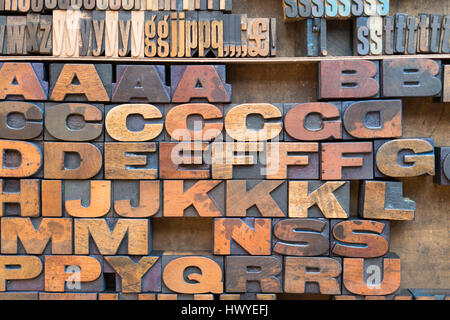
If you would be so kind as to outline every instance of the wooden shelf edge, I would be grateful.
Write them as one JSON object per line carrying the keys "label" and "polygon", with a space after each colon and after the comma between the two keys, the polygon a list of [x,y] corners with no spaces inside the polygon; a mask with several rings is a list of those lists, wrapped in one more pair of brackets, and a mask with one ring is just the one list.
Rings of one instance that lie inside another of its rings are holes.
{"label": "wooden shelf edge", "polygon": [[423,54],[419,55],[406,55],[372,56],[338,56],[316,57],[283,57],[261,58],[132,58],[128,57],[120,58],[92,57],[66,57],[40,56],[0,56],[0,62],[66,62],[70,63],[79,62],[102,63],[153,63],[162,64],[166,63],[175,64],[173,63],[192,64],[288,64],[311,63],[316,63],[321,61],[338,60],[378,60],[401,59],[450,59],[450,54]]}

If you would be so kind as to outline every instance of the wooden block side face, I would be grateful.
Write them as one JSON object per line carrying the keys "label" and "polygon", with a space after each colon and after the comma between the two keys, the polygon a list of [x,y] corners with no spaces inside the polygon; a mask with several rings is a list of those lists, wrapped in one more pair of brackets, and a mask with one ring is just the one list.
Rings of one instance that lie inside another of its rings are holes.
{"label": "wooden block side face", "polygon": [[434,179],[435,183],[442,185],[450,185],[450,148],[448,147],[439,147],[437,148],[436,149],[436,174]]}
{"label": "wooden block side face", "polygon": [[450,102],[450,67],[449,65],[445,65],[444,67],[443,88],[443,102]]}
{"label": "wooden block side face", "polygon": [[282,292],[283,288],[282,287],[282,262],[280,256],[271,256],[267,257],[259,256],[231,256],[225,258],[225,291],[229,293],[253,293],[257,292],[266,293],[275,293]]}
{"label": "wooden block side face", "polygon": [[210,256],[177,256],[163,255],[162,260],[163,272],[162,276],[163,282],[163,292],[169,293],[171,292],[183,294],[220,294],[224,292],[223,277],[223,258]]}
{"label": "wooden block side face", "polygon": [[402,60],[395,59],[383,61],[383,82],[383,97],[416,97],[439,96],[441,95],[442,88],[441,75],[441,62],[439,61],[427,59],[412,59]]}
{"label": "wooden block side face", "polygon": [[375,142],[375,156],[376,166],[375,177],[412,177],[426,175],[435,176],[435,160],[434,143],[433,139],[421,138],[415,139],[399,139],[388,141],[379,141]]}
{"label": "wooden block side face", "polygon": [[273,231],[274,237],[272,241],[273,247],[273,252],[277,254],[292,256],[314,256],[329,255],[329,222],[325,219],[277,219],[274,225]]}
{"label": "wooden block side face", "polygon": [[380,89],[379,80],[379,73],[378,62],[364,61],[341,61],[322,61],[319,65],[319,99],[361,98],[378,97]]}
{"label": "wooden block side face", "polygon": [[359,295],[374,296],[383,296],[397,293],[400,286],[400,259],[397,257],[391,257],[387,258],[364,259],[358,258],[343,258],[343,292]]}
{"label": "wooden block side face", "polygon": [[333,255],[337,255],[345,257],[374,258],[385,255],[389,249],[389,222],[362,220],[347,220],[349,221],[332,222],[332,233],[331,251]]}
{"label": "wooden block side face", "polygon": [[[316,257],[285,257],[285,272],[284,276],[285,290],[286,293],[309,293],[332,294],[341,294],[341,277],[342,267],[340,258]],[[314,272],[309,271],[314,268]]]}

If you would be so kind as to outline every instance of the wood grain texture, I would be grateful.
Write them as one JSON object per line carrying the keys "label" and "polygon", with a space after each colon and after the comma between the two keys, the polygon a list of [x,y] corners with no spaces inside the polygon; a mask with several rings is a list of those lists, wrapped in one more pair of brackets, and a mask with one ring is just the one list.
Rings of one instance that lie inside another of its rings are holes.
{"label": "wood grain texture", "polygon": [[69,216],[79,218],[97,218],[105,216],[110,211],[111,205],[111,181],[94,180],[86,181],[80,181],[64,181],[64,188],[65,210]]}
{"label": "wood grain texture", "polygon": [[[20,215],[22,217],[39,217],[40,205],[39,191],[40,185],[39,180],[33,179],[11,180],[0,179],[0,216],[16,216]],[[10,205],[15,205],[18,207],[12,206]]]}
{"label": "wood grain texture", "polygon": [[[43,268],[42,262],[40,258],[35,256],[0,256],[0,291],[7,291],[7,282],[11,280],[24,280],[33,279],[39,276]],[[17,266],[14,268],[10,268],[10,266]]]}
{"label": "wood grain texture", "polygon": [[42,158],[41,148],[37,145],[33,143],[23,141],[5,140],[0,140],[0,152],[2,156],[0,159],[0,176],[6,178],[18,178],[34,176],[41,167],[43,159]]}
{"label": "wood grain texture", "polygon": [[43,120],[43,115],[42,104],[35,104],[26,102],[14,101],[16,102],[8,101],[0,102],[0,138],[3,139],[28,140],[30,139],[41,140],[42,138]]}
{"label": "wood grain texture", "polygon": [[44,79],[43,63],[20,63],[6,62],[0,64],[0,99],[5,99],[10,96],[17,100],[17,97],[22,100],[46,100],[48,92],[48,83]]}

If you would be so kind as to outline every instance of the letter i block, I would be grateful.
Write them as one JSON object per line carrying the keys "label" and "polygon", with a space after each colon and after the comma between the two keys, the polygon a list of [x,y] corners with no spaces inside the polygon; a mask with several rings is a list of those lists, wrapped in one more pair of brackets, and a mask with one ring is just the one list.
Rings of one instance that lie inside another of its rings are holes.
{"label": "letter i block", "polygon": [[343,102],[342,107],[344,129],[342,135],[345,140],[366,139],[402,138],[402,100],[369,100],[367,101]]}
{"label": "letter i block", "polygon": [[284,283],[285,285],[284,292],[289,293],[298,293],[331,294],[333,295],[341,293],[342,269],[342,259],[335,257],[285,257],[284,263],[285,267],[284,274]]}
{"label": "letter i block", "polygon": [[351,294],[369,296],[385,296],[398,294],[400,286],[400,259],[395,253],[390,253],[385,257],[368,259],[358,258],[343,258],[342,295]]}
{"label": "letter i block", "polygon": [[104,257],[104,267],[103,272],[105,277],[109,277],[112,279],[110,285],[115,287],[109,288],[116,292],[120,292],[123,294],[131,294],[153,292],[151,293],[161,292],[162,268],[162,261],[161,256],[138,256],[134,257],[126,256],[110,256]]}
{"label": "letter i block", "polygon": [[431,138],[411,138],[407,139],[383,140],[374,140],[375,162],[376,162],[375,173],[375,178],[393,177],[397,178],[408,177],[413,177],[427,175],[435,176],[435,157],[434,140]]}
{"label": "letter i block", "polygon": [[273,236],[272,242],[273,252],[276,254],[291,256],[329,256],[329,237],[330,231],[328,219],[302,219],[290,218],[288,219],[274,219]]}
{"label": "letter i block", "polygon": [[216,218],[214,221],[214,255],[271,255],[271,244],[272,226],[271,219],[255,218],[246,218],[242,219],[238,218]]}
{"label": "letter i block", "polygon": [[322,61],[319,65],[319,99],[340,99],[363,98],[374,98],[379,97],[380,90],[379,63],[371,61]]}
{"label": "letter i block", "polygon": [[42,156],[43,142],[32,142],[9,140],[0,140],[0,177],[5,178],[18,178],[39,177],[43,176],[42,168],[43,158]]}
{"label": "letter i block", "polygon": [[111,97],[112,75],[112,66],[108,64],[50,64],[50,101],[81,101],[104,102],[109,102]]}
{"label": "letter i block", "polygon": [[428,59],[393,59],[383,61],[382,93],[383,97],[426,97],[441,96],[442,89],[441,72],[441,61]]}
{"label": "letter i block", "polygon": [[362,258],[374,258],[383,256],[389,251],[390,231],[390,222],[381,220],[377,221],[352,219],[350,220],[332,220],[331,223],[330,233],[331,241],[331,256],[336,256]]}
{"label": "letter i block", "polygon": [[224,292],[224,286],[223,265],[224,267],[223,257],[217,256],[205,255],[199,256],[191,254],[185,255],[179,255],[163,254],[162,259],[162,277],[163,281],[162,288],[162,293],[195,294],[220,294]]}
{"label": "letter i block", "polygon": [[23,140],[43,140],[43,124],[44,120],[43,103],[34,103],[15,101],[5,101],[0,103],[0,139]]}
{"label": "letter i block", "polygon": [[48,83],[45,79],[44,63],[28,63],[6,62],[4,63],[0,63],[0,100],[10,99],[11,100],[31,100],[35,101],[38,100],[42,101],[47,99],[48,95]]}
{"label": "letter i block", "polygon": [[230,293],[278,293],[283,292],[283,278],[282,257],[277,255],[273,255],[271,256],[231,256],[225,257],[225,292]]}
{"label": "letter i block", "polygon": [[172,103],[204,102],[215,103],[231,103],[231,85],[226,83],[226,71],[225,66],[205,65],[195,65],[181,66],[171,66],[171,81]]}
{"label": "letter i block", "polygon": [[444,185],[450,185],[450,147],[438,147],[435,149],[436,155],[436,174],[434,178],[434,182],[437,184]]}
{"label": "letter i block", "polygon": [[170,92],[170,87],[166,86],[166,76],[165,66],[149,65],[116,65],[116,82],[112,84],[112,102],[116,102],[125,103],[129,102],[140,103],[171,103]]}
{"label": "letter i block", "polygon": [[165,136],[163,128],[164,128],[163,117],[163,108],[161,105],[139,104],[123,104],[119,105],[107,105],[106,108],[105,124],[106,132],[105,141],[135,142],[158,141],[162,141]]}
{"label": "letter i block", "polygon": [[104,120],[104,104],[68,103],[58,104],[56,103],[45,103],[45,133],[44,137],[46,141],[64,140],[65,141],[87,141],[104,142],[103,128]]}

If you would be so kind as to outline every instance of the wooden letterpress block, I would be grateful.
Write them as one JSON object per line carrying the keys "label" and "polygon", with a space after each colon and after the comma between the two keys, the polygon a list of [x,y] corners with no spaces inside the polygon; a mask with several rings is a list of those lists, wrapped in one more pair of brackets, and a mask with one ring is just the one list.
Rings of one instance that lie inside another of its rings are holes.
{"label": "wooden letterpress block", "polygon": [[[93,29],[92,48],[92,56],[103,56],[105,48],[105,11],[92,11],[92,25]],[[97,6],[97,10],[99,9]]]}
{"label": "wooden letterpress block", "polygon": [[285,257],[284,281],[285,285],[284,291],[287,293],[309,293],[332,294],[341,294],[341,276],[342,268],[341,263],[342,259],[338,258],[320,257]]}
{"label": "wooden letterpress block", "polygon": [[104,35],[105,39],[105,57],[113,58],[117,58],[119,55],[119,34],[118,30],[119,20],[119,16],[117,11],[111,11],[107,10],[105,13],[105,31]]}
{"label": "wooden letterpress block", "polygon": [[[118,23],[117,27],[118,31],[118,49],[117,54],[121,57],[126,57],[130,55],[131,49],[131,27],[132,19],[131,12],[127,11],[118,11]],[[107,22],[107,31],[109,28]],[[107,21],[108,23],[108,18]]]}
{"label": "wooden letterpress block", "polygon": [[339,220],[335,220],[331,221],[331,231],[330,235],[331,239],[331,255],[334,256],[352,257],[359,258],[374,258],[383,256],[389,251],[390,231],[390,225],[388,221],[381,221],[359,220],[352,219],[347,221]]}
{"label": "wooden letterpress block", "polygon": [[62,199],[63,195],[62,182],[61,180],[41,180],[41,217],[62,217],[62,204],[63,200]]}
{"label": "wooden letterpress block", "polygon": [[39,292],[39,300],[43,300],[56,301],[60,300],[63,301],[84,301],[97,300],[97,293],[65,293],[45,292]]}
{"label": "wooden letterpress block", "polygon": [[408,289],[409,291],[412,295],[415,301],[416,300],[449,300],[450,294],[450,290],[446,289]]}
{"label": "wooden letterpress block", "polygon": [[39,189],[40,185],[39,180],[29,179],[24,179],[20,180],[14,179],[0,179],[0,216],[11,216],[34,217],[38,217],[40,212]]}
{"label": "wooden letterpress block", "polygon": [[283,10],[284,20],[285,22],[294,21],[298,19],[298,9],[299,9],[297,0],[283,0]]}
{"label": "wooden letterpress block", "polygon": [[246,20],[248,24],[247,30],[248,48],[248,53],[249,57],[266,57],[270,56],[270,18],[250,18]]}
{"label": "wooden letterpress block", "polygon": [[190,103],[192,104],[187,104],[172,106],[165,106],[165,129],[168,135],[167,140],[176,141],[183,141],[187,142],[198,141],[203,141],[222,140],[223,120],[223,109],[222,105],[215,105],[203,103]]}
{"label": "wooden letterpress block", "polygon": [[408,15],[403,13],[396,13],[395,16],[395,47],[394,51],[395,53],[404,54],[405,52],[406,39],[407,27],[407,19]]}
{"label": "wooden letterpress block", "polygon": [[0,161],[0,177],[7,178],[41,177],[42,177],[42,172],[41,168],[42,164],[42,155],[41,151],[42,147],[42,142],[33,143],[24,141],[4,140],[0,140],[0,152],[1,156]]}
{"label": "wooden letterpress block", "polygon": [[346,142],[342,143],[322,143],[321,176],[321,180],[350,180],[373,179],[373,147],[372,142]]}
{"label": "wooden letterpress block", "polygon": [[382,177],[412,177],[426,175],[435,176],[435,164],[434,141],[430,138],[409,138],[411,139],[380,140],[374,141],[374,151],[376,164],[375,177],[379,178]]}
{"label": "wooden letterpress block", "polygon": [[132,180],[139,179],[149,179],[153,180],[158,178],[158,151],[156,143],[152,142],[146,143],[105,143],[105,178],[108,179]]}
{"label": "wooden letterpress block", "polygon": [[191,57],[197,55],[198,49],[198,13],[196,12],[186,12],[185,31],[185,41],[186,39],[185,47],[185,57]]}
{"label": "wooden letterpress block", "polygon": [[203,159],[204,152],[208,149],[209,145],[208,143],[170,143],[162,142],[159,144],[160,150],[159,148],[160,179],[193,179],[197,180],[210,178],[210,165],[206,163]]}
{"label": "wooden letterpress block", "polygon": [[9,55],[22,55],[26,54],[26,26],[27,20],[26,16],[7,16],[6,35],[7,39],[6,54]]}
{"label": "wooden letterpress block", "polygon": [[162,267],[163,271],[162,276],[163,281],[162,292],[167,293],[194,294],[210,294],[208,293],[218,294],[223,293],[223,257],[209,256],[200,256],[190,255],[186,256],[166,255],[162,255]]}
{"label": "wooden letterpress block", "polygon": [[181,217],[185,216],[192,217],[220,217],[224,215],[225,209],[225,184],[220,180],[202,180],[198,181],[184,180],[165,180],[163,188],[164,192],[164,207],[163,217]]}
{"label": "wooden letterpress block", "polygon": [[[72,219],[64,218],[33,218],[6,217],[1,219],[1,227],[2,231],[1,238],[1,250],[2,254],[32,254],[36,255],[47,254],[72,254]],[[48,245],[51,239],[51,246]],[[20,240],[21,246],[18,245]]]}
{"label": "wooden letterpress block", "polygon": [[314,18],[312,19],[306,19],[301,25],[302,29],[305,29],[304,33],[303,44],[300,48],[301,55],[314,57],[315,56],[325,56],[328,54],[327,47],[327,23],[325,18]]}
{"label": "wooden letterpress block", "polygon": [[155,57],[157,54],[157,17],[156,13],[146,11],[144,14],[144,55],[147,57]]}
{"label": "wooden letterpress block", "polygon": [[198,15],[198,53],[199,57],[206,57],[210,53],[211,47],[211,26],[212,18],[210,12],[204,12],[200,11]]}
{"label": "wooden letterpress block", "polygon": [[364,15],[369,17],[378,15],[377,14],[377,0],[364,0]]}
{"label": "wooden letterpress block", "polygon": [[143,180],[139,181],[128,181],[118,180],[113,182],[114,212],[119,216],[125,218],[145,218],[149,217],[162,216],[161,189],[162,185],[160,181],[147,181]]}
{"label": "wooden letterpress block", "polygon": [[41,103],[32,103],[16,101],[17,102],[8,101],[0,102],[0,139],[34,140],[42,140],[43,118],[43,111]]}
{"label": "wooden letterpress block", "polygon": [[279,143],[267,143],[267,158],[265,171],[267,179],[319,179],[319,143],[284,142]]}
{"label": "wooden letterpress block", "polygon": [[394,17],[390,16],[387,16],[383,18],[383,53],[386,55],[390,55],[394,54],[395,42],[394,29],[395,31],[395,21]]}
{"label": "wooden letterpress block", "polygon": [[65,25],[66,25],[64,30],[65,34],[63,38],[64,44],[64,50],[63,57],[79,57],[80,41],[80,10],[67,10],[65,18]]}
{"label": "wooden letterpress block", "polygon": [[357,17],[359,17],[363,15],[364,13],[364,0],[352,0],[351,8],[351,12],[352,16]]}
{"label": "wooden letterpress block", "polygon": [[39,36],[38,40],[39,48],[39,54],[42,55],[48,55],[52,54],[52,16],[50,15],[42,15],[40,16],[39,27],[38,36]]}
{"label": "wooden letterpress block", "polygon": [[435,96],[440,96],[442,88],[441,77],[441,62],[437,60],[423,59],[410,59],[404,60],[395,59],[383,61],[383,84],[382,93],[384,97],[412,97]]}
{"label": "wooden letterpress block", "polygon": [[93,48],[95,40],[94,36],[93,21],[93,16],[92,12],[88,11],[83,11],[80,16],[80,36],[79,40],[80,50],[79,52],[80,56],[92,56]]}
{"label": "wooden letterpress block", "polygon": [[313,18],[320,18],[325,17],[325,13],[324,0],[310,0],[311,4],[311,14]]}
{"label": "wooden letterpress block", "polygon": [[294,256],[329,256],[329,237],[330,231],[328,219],[291,219],[278,219],[274,220],[273,237],[272,242],[273,252],[276,254]]}
{"label": "wooden letterpress block", "polygon": [[242,57],[246,57],[248,54],[248,41],[247,28],[248,30],[247,15],[245,14],[241,14],[241,19],[240,26],[239,30],[240,30],[241,52],[240,56]]}
{"label": "wooden letterpress block", "polygon": [[428,53],[430,50],[430,15],[428,14],[419,14],[418,32],[417,47],[417,52],[420,53]]}
{"label": "wooden letterpress block", "polygon": [[121,7],[121,2],[123,1],[119,0],[109,0],[109,9],[112,10],[116,11],[120,9]]}
{"label": "wooden letterpress block", "polygon": [[39,29],[40,15],[38,14],[33,14],[29,13],[31,14],[27,14],[26,30],[26,53],[28,54],[39,53]]}
{"label": "wooden letterpress block", "polygon": [[163,132],[162,111],[160,107],[147,104],[124,104],[115,106],[113,105],[107,106],[106,111],[105,126],[107,134],[105,140],[110,141],[137,142],[141,142],[153,140],[157,141],[162,140],[164,136]]}
{"label": "wooden letterpress block", "polygon": [[45,103],[45,140],[85,141],[103,141],[104,137],[103,132],[104,106],[100,104],[95,105],[78,103],[65,103],[63,104]]}
{"label": "wooden letterpress block", "polygon": [[430,52],[433,53],[439,53],[441,36],[442,19],[442,15],[435,14],[431,14],[433,15],[430,15]]}
{"label": "wooden letterpress block", "polygon": [[170,58],[180,57],[184,57],[185,51],[185,12],[171,12],[170,15]]}
{"label": "wooden letterpress block", "polygon": [[3,100],[7,99],[16,100],[46,100],[48,93],[48,82],[44,80],[44,63],[25,63],[5,62],[0,64],[0,99]]}
{"label": "wooden letterpress block", "polygon": [[347,219],[349,215],[350,197],[350,183],[345,181],[326,182],[318,181],[289,181],[289,218],[296,218],[319,217],[324,217],[328,219]]}
{"label": "wooden letterpress block", "polygon": [[117,275],[116,278],[116,291],[124,293],[155,292],[161,292],[161,256],[155,256],[134,257],[124,256],[115,256],[113,257],[105,257],[105,263],[112,268]]}
{"label": "wooden letterpress block", "polygon": [[[0,16],[0,54],[6,54],[7,44],[7,17],[5,16]],[[1,9],[1,5],[2,1],[0,1],[0,11]]]}
{"label": "wooden letterpress block", "polygon": [[212,148],[211,152],[212,162],[211,166],[213,179],[261,179],[265,178],[266,174],[265,168],[263,168],[263,164],[266,164],[265,143],[247,142],[214,142],[211,147]]}
{"label": "wooden letterpress block", "polygon": [[369,17],[357,17],[354,21],[354,30],[353,47],[354,45],[353,51],[355,55],[365,56],[370,54],[370,32]]}
{"label": "wooden letterpress block", "polygon": [[226,14],[222,17],[224,18],[223,23],[223,43],[224,47],[223,48],[224,52],[223,56],[226,57],[231,57],[230,51],[231,43],[231,37],[233,30],[232,31],[233,26],[231,22],[231,14]]}
{"label": "wooden letterpress block", "polygon": [[226,207],[226,217],[244,217],[248,216],[253,217],[286,217],[287,209],[287,183],[282,180],[227,180]]}
{"label": "wooden letterpress block", "polygon": [[398,138],[402,137],[402,128],[403,124],[402,117],[402,100],[369,100],[371,101],[347,102],[343,102],[342,106],[343,118],[343,123],[344,127],[343,134],[343,139],[367,139],[390,138]]}
{"label": "wooden letterpress block", "polygon": [[370,55],[382,55],[383,51],[383,18],[381,17],[369,17],[370,50]]}
{"label": "wooden letterpress block", "polygon": [[33,280],[37,280],[41,274],[43,268],[41,259],[36,256],[28,256],[16,255],[12,256],[2,255],[0,258],[0,291],[10,290],[9,283],[13,282],[19,283],[23,281],[29,285]]}
{"label": "wooden letterpress block", "polygon": [[289,104],[284,104],[284,128],[286,132],[284,139],[286,141],[315,141],[333,139],[342,139],[342,123],[340,118],[341,114],[341,102],[330,102],[328,103],[316,102],[311,103]]}
{"label": "wooden letterpress block", "polygon": [[415,217],[416,203],[408,198],[403,198],[403,186],[402,182],[365,181],[361,187],[359,205],[359,215],[364,218],[369,219],[400,220],[414,220]]}
{"label": "wooden letterpress block", "polygon": [[283,106],[280,104],[274,104],[258,103],[256,104],[251,104],[229,105],[225,106],[224,110],[225,118],[225,128],[227,136],[230,140],[254,142],[259,142],[271,140],[278,140],[282,139],[282,135],[283,125],[282,121],[283,113]]}
{"label": "wooden letterpress block", "polygon": [[271,244],[272,228],[271,219],[255,218],[246,218],[242,219],[236,218],[214,218],[214,233],[213,251],[215,255],[271,255]]}
{"label": "wooden letterpress block", "polygon": [[124,102],[158,103],[170,103],[170,88],[165,85],[165,66],[139,65],[116,65],[116,82],[112,84],[112,102]]}
{"label": "wooden letterpress block", "polygon": [[445,15],[444,17],[443,15],[442,25],[441,44],[440,48],[441,46],[440,52],[445,54],[449,54],[450,52],[450,15]]}
{"label": "wooden letterpress block", "polygon": [[103,172],[102,168],[103,162],[103,144],[54,142],[44,142],[44,175],[45,179],[82,179],[99,178],[103,176]]}
{"label": "wooden letterpress block", "polygon": [[145,12],[141,11],[131,11],[131,40],[130,47],[131,45],[130,51],[131,57],[136,58],[143,58],[145,55],[144,51],[145,45],[144,38],[145,16]]}
{"label": "wooden letterpress block", "polygon": [[418,25],[418,17],[414,16],[408,16],[407,21],[407,29],[406,48],[405,53],[412,55],[417,53],[417,46],[416,42],[418,37],[417,35]]}
{"label": "wooden letterpress block", "polygon": [[363,98],[378,97],[380,89],[379,80],[378,62],[368,61],[336,61],[321,61],[319,65],[319,99]]}
{"label": "wooden letterpress block", "polygon": [[436,149],[435,147],[436,159],[436,174],[434,178],[434,182],[437,184],[444,185],[450,185],[450,147],[437,147]]}
{"label": "wooden letterpress block", "polygon": [[[270,56],[276,56],[277,52],[277,39],[278,39],[276,26],[277,28],[277,22],[276,18],[271,18],[270,21]],[[236,40],[238,43],[236,50],[241,50],[241,40],[239,35],[237,32],[236,36]],[[238,14],[236,19],[240,19],[239,15]],[[326,42],[326,38],[325,36],[325,40]]]}
{"label": "wooden letterpress block", "polygon": [[44,263],[45,291],[48,292],[94,292],[103,291],[102,261],[101,257],[91,256],[78,256],[74,255],[68,256],[44,256]]}
{"label": "wooden letterpress block", "polygon": [[58,57],[66,57],[66,45],[67,47],[66,39],[67,34],[68,36],[66,21],[67,14],[66,10],[54,10],[52,13],[52,55]]}
{"label": "wooden letterpress block", "polygon": [[38,300],[38,292],[1,292],[0,295],[0,300],[5,300],[9,301],[13,300],[17,300],[21,301],[26,300]]}
{"label": "wooden letterpress block", "polygon": [[107,64],[98,65],[88,64],[50,64],[50,100],[55,101],[84,101],[107,102],[110,100],[112,79],[112,66]]}
{"label": "wooden letterpress block", "polygon": [[230,256],[225,258],[225,292],[230,293],[250,293],[254,292],[269,293],[276,293],[283,292],[282,277],[283,273],[282,266],[282,262],[280,256]]}
{"label": "wooden letterpress block", "polygon": [[92,180],[90,181],[64,181],[65,216],[81,218],[98,218],[106,216],[111,216],[111,181]]}
{"label": "wooden letterpress block", "polygon": [[444,71],[443,77],[443,81],[442,98],[442,102],[447,103],[445,102],[450,102],[450,67],[449,65],[445,65],[444,68],[443,73]]}
{"label": "wooden letterpress block", "polygon": [[394,254],[390,254],[389,256],[381,258],[366,259],[360,258],[343,258],[343,270],[342,281],[343,285],[342,294],[351,294],[371,296],[381,296],[385,295],[396,294],[400,286],[400,258]]}
{"label": "wooden letterpress block", "polygon": [[[150,221],[147,219],[109,219],[74,219],[74,253],[78,255],[98,254],[105,255],[115,255],[119,254],[134,255],[148,255],[151,250],[151,244]],[[127,241],[124,240],[126,236]]]}
{"label": "wooden letterpress block", "polygon": [[196,66],[192,65],[184,66],[171,66],[171,81],[172,103],[204,102],[215,103],[227,103],[231,102],[231,85],[226,83],[226,79],[225,66],[203,65]]}
{"label": "wooden letterpress block", "polygon": [[219,300],[224,300],[228,301],[233,300],[253,300],[251,301],[260,300],[266,300],[264,301],[271,300],[277,300],[277,296],[276,294],[264,293],[247,293],[245,294],[221,294],[219,298]]}
{"label": "wooden letterpress block", "polygon": [[330,19],[336,19],[338,16],[338,1],[336,0],[325,0],[324,6],[325,14],[325,18]]}
{"label": "wooden letterpress block", "polygon": [[389,15],[390,7],[390,1],[388,0],[377,0],[377,15],[381,16],[385,16]]}

